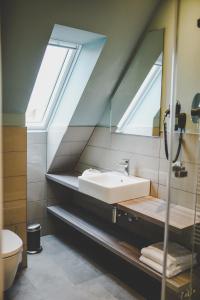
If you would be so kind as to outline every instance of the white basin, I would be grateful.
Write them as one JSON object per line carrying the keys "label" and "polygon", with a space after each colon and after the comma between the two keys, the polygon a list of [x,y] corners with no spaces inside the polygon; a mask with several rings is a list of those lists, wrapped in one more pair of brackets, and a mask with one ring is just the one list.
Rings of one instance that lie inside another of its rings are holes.
{"label": "white basin", "polygon": [[141,197],[149,195],[150,189],[150,180],[132,176],[126,176],[122,174],[113,172],[106,172],[95,175],[85,176],[78,176],[79,184],[79,191],[83,193],[87,194],[97,199],[99,199],[107,203],[112,204],[127,200]]}

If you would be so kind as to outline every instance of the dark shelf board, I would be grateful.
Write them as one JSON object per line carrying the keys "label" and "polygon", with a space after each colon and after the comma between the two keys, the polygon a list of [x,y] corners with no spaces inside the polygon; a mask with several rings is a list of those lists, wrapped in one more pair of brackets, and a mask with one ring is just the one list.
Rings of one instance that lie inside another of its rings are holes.
{"label": "dark shelf board", "polygon": [[78,182],[78,178],[79,174],[77,173],[68,173],[52,174],[48,174],[47,172],[46,177],[46,178],[50,180],[60,184],[64,186],[74,190],[79,191]]}
{"label": "dark shelf board", "polygon": [[[146,265],[139,261],[140,254],[140,248],[134,245],[125,239],[124,239],[122,234],[118,233],[118,229],[116,227],[114,231],[104,224],[98,223],[96,220],[92,221],[79,212],[58,205],[56,206],[51,206],[47,208],[48,212],[65,223],[71,226],[80,232],[99,244],[126,261],[144,272],[150,276],[160,281],[162,280],[162,275],[152,269]],[[189,285],[191,283],[190,278],[190,272],[184,272],[170,279],[167,279],[167,286],[174,291],[178,293],[186,289]],[[123,235],[126,236],[126,234]]]}

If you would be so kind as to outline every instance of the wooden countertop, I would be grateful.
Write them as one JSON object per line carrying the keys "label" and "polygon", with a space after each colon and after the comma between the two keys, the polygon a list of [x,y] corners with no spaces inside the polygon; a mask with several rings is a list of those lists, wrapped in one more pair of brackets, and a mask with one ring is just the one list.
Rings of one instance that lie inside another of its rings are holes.
{"label": "wooden countertop", "polygon": [[[118,203],[118,208],[123,211],[124,211],[153,223],[159,225],[164,226],[165,221],[166,217],[166,201],[151,196],[141,197],[143,198],[134,199]],[[175,204],[170,204],[170,219],[169,224],[171,229],[178,230],[182,230],[190,227],[194,225],[194,221],[195,211],[191,209]],[[197,217],[197,222],[200,223],[200,213]]]}

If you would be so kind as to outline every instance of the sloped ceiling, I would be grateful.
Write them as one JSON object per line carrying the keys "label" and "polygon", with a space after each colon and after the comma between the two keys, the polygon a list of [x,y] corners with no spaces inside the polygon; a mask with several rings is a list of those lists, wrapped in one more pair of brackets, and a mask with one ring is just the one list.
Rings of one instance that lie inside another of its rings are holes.
{"label": "sloped ceiling", "polygon": [[107,43],[90,79],[85,90],[79,105],[76,110],[76,114],[72,120],[72,125],[87,125],[91,126],[96,125],[102,114],[105,108],[106,103],[113,90],[128,59],[147,23],[159,0],[83,0],[43,0],[39,1],[25,0],[3,0],[3,20],[2,24],[3,58],[3,113],[14,115],[24,115],[43,55],[54,25],[59,24],[99,33],[106,35],[108,39]]}

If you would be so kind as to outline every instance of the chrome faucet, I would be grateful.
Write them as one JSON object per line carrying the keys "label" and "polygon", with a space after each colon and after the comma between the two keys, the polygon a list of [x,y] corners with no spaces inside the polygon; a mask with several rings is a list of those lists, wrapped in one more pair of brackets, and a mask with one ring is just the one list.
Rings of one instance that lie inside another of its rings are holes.
{"label": "chrome faucet", "polygon": [[130,174],[130,165],[129,167],[130,163],[130,160],[128,159],[122,159],[122,160],[119,165],[122,167],[123,167],[123,174],[127,176],[131,175]]}

